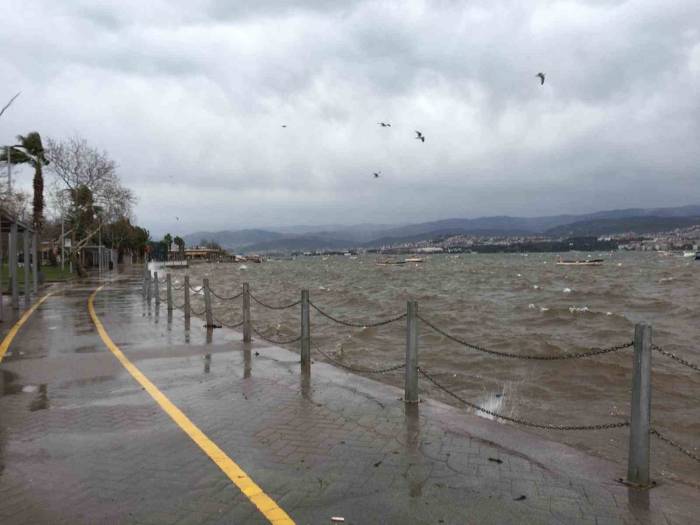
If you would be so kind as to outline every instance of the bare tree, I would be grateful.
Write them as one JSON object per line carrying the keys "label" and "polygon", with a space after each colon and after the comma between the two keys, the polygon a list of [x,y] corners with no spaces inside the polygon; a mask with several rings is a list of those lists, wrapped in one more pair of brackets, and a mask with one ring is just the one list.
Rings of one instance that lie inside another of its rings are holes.
{"label": "bare tree", "polygon": [[72,204],[70,194],[82,186],[91,190],[94,200],[104,209],[104,220],[112,222],[122,217],[131,217],[135,197],[132,191],[122,186],[116,173],[117,164],[106,153],[90,146],[84,138],[74,137],[61,141],[48,138],[45,156],[49,162],[50,171],[57,176],[51,189],[52,201],[63,213],[67,212]]}

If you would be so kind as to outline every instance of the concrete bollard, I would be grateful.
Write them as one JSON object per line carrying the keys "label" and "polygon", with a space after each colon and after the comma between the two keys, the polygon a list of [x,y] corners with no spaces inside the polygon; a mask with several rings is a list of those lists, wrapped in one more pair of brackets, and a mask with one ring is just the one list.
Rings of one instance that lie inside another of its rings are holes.
{"label": "concrete bollard", "polygon": [[251,323],[250,302],[250,298],[249,283],[245,282],[243,285],[242,308],[243,322],[243,341],[247,343],[251,342]]}
{"label": "concrete bollard", "polygon": [[634,360],[631,405],[630,433],[627,481],[632,484],[644,487],[650,486],[650,429],[651,401],[651,367],[652,327],[643,323],[635,325],[634,346]]}
{"label": "concrete bollard", "polygon": [[150,270],[147,275],[147,279],[146,288],[147,292],[146,297],[147,295],[147,301],[149,306],[151,305],[152,297],[152,276]]}
{"label": "concrete bollard", "polygon": [[190,290],[189,275],[185,275],[184,280],[184,316],[187,323],[189,323],[191,315],[190,306]]}
{"label": "concrete bollard", "polygon": [[154,291],[155,303],[156,307],[160,307],[160,292],[159,290],[160,286],[158,272],[154,272]]}
{"label": "concrete bollard", "polygon": [[209,286],[209,282],[208,278],[203,278],[203,290],[204,296],[205,308],[206,328],[213,328],[214,326],[211,297]]}
{"label": "concrete bollard", "polygon": [[302,372],[308,373],[310,372],[311,356],[310,316],[309,295],[308,288],[301,291],[301,339],[300,344],[301,364]]}
{"label": "concrete bollard", "polygon": [[168,312],[172,312],[173,310],[172,284],[171,274],[167,272],[166,277],[166,292],[167,308]]}
{"label": "concrete bollard", "polygon": [[407,329],[406,350],[405,373],[405,388],[404,401],[408,403],[416,403],[419,401],[418,392],[418,329],[417,320],[418,306],[416,301],[407,301]]}

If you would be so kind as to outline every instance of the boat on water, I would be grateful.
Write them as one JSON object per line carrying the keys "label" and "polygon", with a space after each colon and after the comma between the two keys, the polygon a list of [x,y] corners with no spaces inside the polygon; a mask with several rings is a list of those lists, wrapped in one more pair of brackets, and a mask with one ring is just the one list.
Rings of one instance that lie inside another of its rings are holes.
{"label": "boat on water", "polygon": [[376,261],[376,264],[380,266],[399,265],[407,264],[406,263],[406,261],[401,260],[397,260],[385,259],[384,260],[380,260]]}
{"label": "boat on water", "polygon": [[600,266],[604,263],[604,259],[595,259],[573,260],[565,260],[559,257],[556,263],[557,265],[572,266]]}
{"label": "boat on water", "polygon": [[425,259],[424,258],[416,257],[405,258],[404,262],[409,263],[421,263],[425,262]]}
{"label": "boat on water", "polygon": [[696,260],[699,252],[691,251],[684,251],[682,255],[684,257],[694,257]]}

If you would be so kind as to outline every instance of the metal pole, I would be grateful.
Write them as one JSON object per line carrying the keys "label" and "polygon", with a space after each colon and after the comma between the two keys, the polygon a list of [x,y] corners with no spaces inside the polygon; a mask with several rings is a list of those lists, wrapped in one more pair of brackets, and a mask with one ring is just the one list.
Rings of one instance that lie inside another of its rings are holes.
{"label": "metal pole", "polygon": [[156,308],[160,306],[159,282],[158,272],[154,272],[154,292]]}
{"label": "metal pole", "polygon": [[147,276],[147,301],[149,306],[150,306],[152,299],[152,285],[151,287],[152,276],[150,271],[149,269]]}
{"label": "metal pole", "polygon": [[6,145],[7,160],[7,164],[8,186],[8,196],[12,196],[12,172],[11,151],[11,147]]}
{"label": "metal pole", "polygon": [[629,451],[627,479],[629,483],[645,487],[650,485],[650,424],[651,402],[651,365],[652,329],[650,325],[642,323],[635,325],[634,350],[634,360],[632,388]]}
{"label": "metal pole", "polygon": [[65,268],[65,252],[64,221],[64,217],[62,214],[61,219],[61,271],[63,272]]}
{"label": "metal pole", "polygon": [[102,248],[101,227],[102,225],[100,220],[100,223],[98,229],[98,257],[99,261],[98,266],[98,272],[100,276],[101,276],[103,269],[103,255]]}
{"label": "metal pole", "polygon": [[[3,260],[2,243],[2,230],[0,226],[0,321],[0,322],[4,320],[4,304],[3,293],[4,291],[2,279]],[[0,220],[0,224],[1,226],[1,218]],[[9,273],[9,267],[8,270]]]}
{"label": "metal pole", "polygon": [[189,322],[191,316],[190,307],[190,292],[189,275],[185,275],[184,280],[184,314],[186,322]]}
{"label": "metal pole", "polygon": [[18,266],[18,252],[17,246],[18,228],[17,223],[13,221],[11,225],[9,244],[9,249],[8,260],[12,291],[12,306],[15,310],[19,309]]}
{"label": "metal pole", "polygon": [[243,341],[247,343],[251,342],[251,325],[250,304],[250,300],[249,283],[245,282],[243,285],[243,295],[242,299],[243,319]]}
{"label": "metal pole", "polygon": [[173,310],[173,306],[172,287],[171,274],[167,272],[166,277],[166,286],[167,306],[167,310],[172,313]]}
{"label": "metal pole", "polygon": [[30,304],[30,298],[31,294],[30,289],[30,252],[29,245],[30,247],[29,230],[25,228],[23,235],[23,250],[24,272],[24,298],[25,308],[29,308]]}
{"label": "metal pole", "polygon": [[32,267],[33,287],[33,291],[36,295],[38,292],[38,234],[35,230],[32,237]]}
{"label": "metal pole", "polygon": [[301,363],[302,372],[310,373],[311,357],[310,317],[309,294],[308,288],[301,291],[301,339],[300,343]]}
{"label": "metal pole", "polygon": [[417,311],[418,307],[416,301],[407,301],[407,329],[406,350],[405,373],[405,391],[404,400],[408,403],[416,403],[419,401],[418,394],[418,340]]}
{"label": "metal pole", "polygon": [[203,282],[203,287],[205,307],[206,328],[213,328],[214,326],[212,310],[211,298],[209,286],[209,279],[204,277]]}

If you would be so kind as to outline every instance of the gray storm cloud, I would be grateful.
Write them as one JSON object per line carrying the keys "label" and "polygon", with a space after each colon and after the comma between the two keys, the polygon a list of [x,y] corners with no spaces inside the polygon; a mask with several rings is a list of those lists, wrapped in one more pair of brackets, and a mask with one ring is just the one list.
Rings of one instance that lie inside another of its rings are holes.
{"label": "gray storm cloud", "polygon": [[[523,2],[509,1],[436,1],[266,2],[1,2],[5,16],[0,37],[0,100],[24,92],[0,122],[0,142],[34,129],[54,138],[80,133],[119,162],[121,179],[138,193],[137,219],[154,232],[294,224],[416,221],[457,216],[582,212],[611,207],[678,205],[700,202],[700,5],[696,0]],[[427,135],[425,145],[414,139],[415,128]],[[539,70],[548,74],[543,87],[534,76]],[[379,169],[384,176],[375,182],[370,175]],[[392,128],[379,128],[378,121],[391,121]]]}

